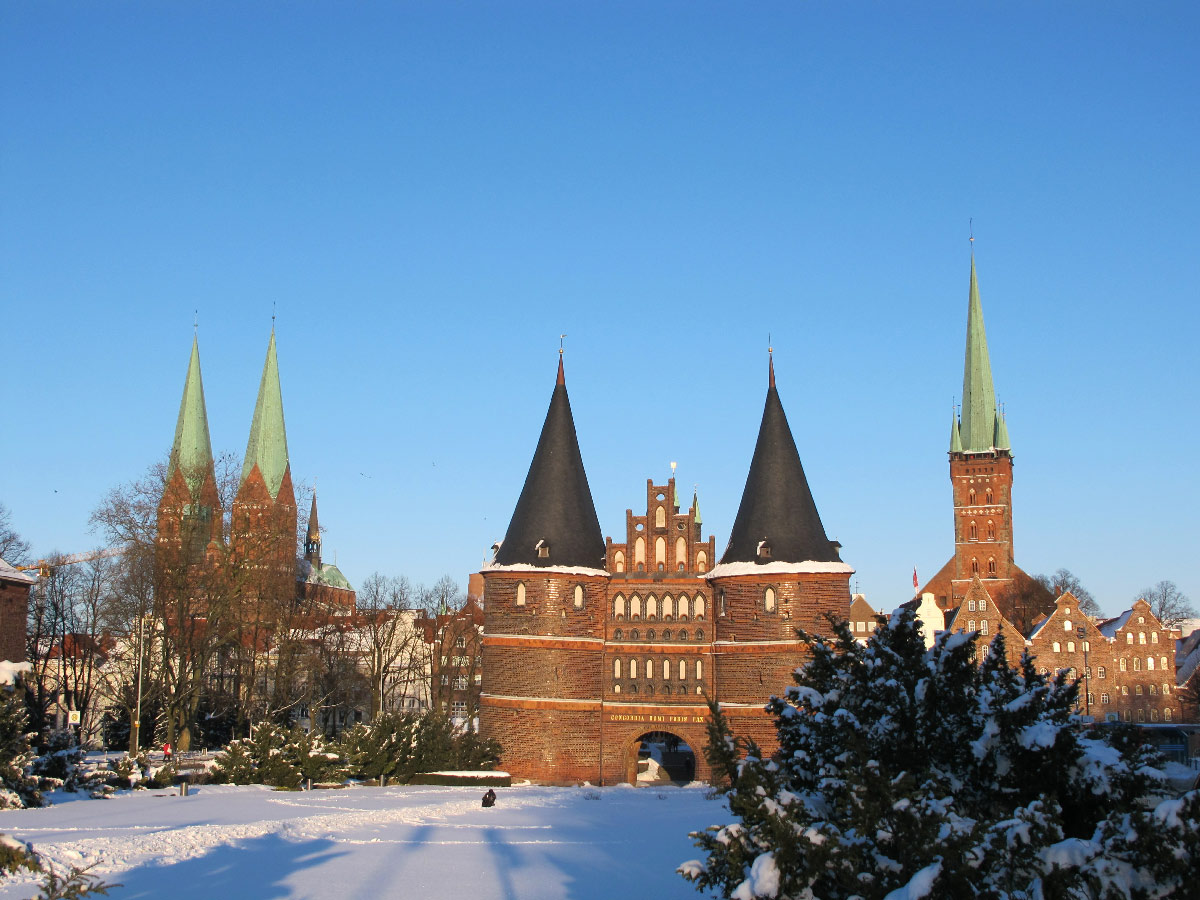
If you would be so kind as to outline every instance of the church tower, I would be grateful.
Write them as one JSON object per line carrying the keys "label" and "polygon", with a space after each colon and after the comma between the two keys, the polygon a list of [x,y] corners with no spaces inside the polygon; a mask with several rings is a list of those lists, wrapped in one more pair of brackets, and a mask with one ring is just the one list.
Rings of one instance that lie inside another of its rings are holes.
{"label": "church tower", "polygon": [[166,569],[184,570],[187,566],[205,562],[222,542],[222,511],[217,490],[197,341],[194,336],[174,438],[168,462],[165,485],[157,513],[157,538],[161,565]]}
{"label": "church tower", "polygon": [[737,733],[752,737],[768,748],[777,740],[770,721],[762,712],[763,695],[791,683],[790,674],[805,651],[794,630],[829,634],[829,615],[841,620],[848,619],[850,604],[849,578],[854,570],[839,558],[840,545],[826,537],[775,383],[773,359],[769,363],[769,383],[762,420],[744,491],[727,546],[719,564],[706,575],[714,590],[714,659],[716,695]]}
{"label": "church tower", "polygon": [[319,571],[321,567],[321,539],[318,518],[317,496],[314,490],[307,526],[304,548],[304,559],[308,561],[312,567]]}
{"label": "church tower", "polygon": [[246,586],[266,597],[281,601],[294,595],[297,510],[290,468],[274,330],[272,329],[250,430],[239,486],[233,503],[231,544],[234,557],[256,575],[255,584]]}
{"label": "church tower", "polygon": [[595,780],[600,769],[602,682],[606,589],[605,546],[582,460],[567,392],[560,350],[557,380],[530,467],[504,540],[496,546],[492,563],[483,569],[485,625],[480,725],[483,736],[496,738],[504,749],[500,766],[518,776],[561,783]]}

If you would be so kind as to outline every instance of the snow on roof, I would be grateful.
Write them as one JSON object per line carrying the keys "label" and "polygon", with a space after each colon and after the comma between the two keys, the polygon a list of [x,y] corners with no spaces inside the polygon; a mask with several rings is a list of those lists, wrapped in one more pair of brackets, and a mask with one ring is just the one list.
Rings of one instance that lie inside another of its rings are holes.
{"label": "snow on roof", "polygon": [[35,583],[37,579],[36,575],[18,570],[0,557],[0,579],[31,584]]}
{"label": "snow on roof", "polygon": [[524,563],[518,563],[503,565],[492,563],[480,570],[486,572],[518,572],[556,574],[567,574],[610,577],[610,573],[602,569],[585,567],[561,566],[540,566]]}
{"label": "snow on roof", "polygon": [[1108,638],[1113,638],[1118,631],[1125,626],[1132,614],[1132,608],[1115,618],[1107,620],[1098,624],[1098,628],[1103,635]]}
{"label": "snow on roof", "polygon": [[1049,623],[1052,617],[1046,617],[1036,624],[1031,630],[1027,636],[1027,639],[1031,640],[1037,637],[1037,636]]}
{"label": "snow on roof", "polygon": [[735,562],[718,564],[703,576],[709,579],[744,575],[771,574],[852,574],[856,571],[850,565],[840,562],[810,561],[795,563],[775,561],[766,563],[748,562]]}
{"label": "snow on roof", "polygon": [[1181,659],[1177,654],[1176,663],[1176,683],[1181,686],[1186,684],[1200,665],[1200,641],[1192,645],[1190,652]]}

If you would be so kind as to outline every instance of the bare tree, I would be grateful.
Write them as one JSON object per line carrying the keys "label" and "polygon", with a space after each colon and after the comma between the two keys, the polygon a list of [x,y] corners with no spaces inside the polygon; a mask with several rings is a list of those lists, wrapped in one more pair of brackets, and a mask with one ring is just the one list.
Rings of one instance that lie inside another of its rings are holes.
{"label": "bare tree", "polygon": [[1035,575],[1035,579],[1056,598],[1069,591],[1078,601],[1080,611],[1086,615],[1093,617],[1099,616],[1101,612],[1098,604],[1091,593],[1082,584],[1079,578],[1067,569],[1061,568],[1051,575]]}
{"label": "bare tree", "polygon": [[11,514],[6,505],[0,502],[0,558],[13,565],[23,564],[26,560],[30,549],[30,544],[19,533],[12,524]]}
{"label": "bare tree", "polygon": [[1167,580],[1162,580],[1152,587],[1139,591],[1138,598],[1145,599],[1150,605],[1152,612],[1165,627],[1174,628],[1189,619],[1200,618],[1200,613],[1185,594],[1181,592],[1174,582]]}
{"label": "bare tree", "polygon": [[431,706],[449,715],[457,715],[469,722],[477,715],[481,676],[482,610],[461,591],[457,583],[449,576],[443,576],[433,587],[423,591],[424,604],[428,612],[423,622],[428,656],[429,692]]}
{"label": "bare tree", "polygon": [[412,625],[411,610],[414,592],[407,578],[384,576],[376,571],[364,581],[357,593],[357,622],[359,630],[360,651],[371,687],[371,719],[389,707],[398,689],[402,697],[419,674],[414,669],[420,666],[420,636]]}

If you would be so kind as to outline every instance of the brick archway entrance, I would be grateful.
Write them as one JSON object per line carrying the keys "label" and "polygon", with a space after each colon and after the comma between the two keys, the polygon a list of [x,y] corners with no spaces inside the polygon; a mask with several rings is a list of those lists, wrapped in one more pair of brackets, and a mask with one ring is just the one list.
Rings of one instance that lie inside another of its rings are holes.
{"label": "brick archway entrance", "polygon": [[625,751],[625,781],[636,786],[690,782],[697,777],[697,748],[692,747],[684,737],[674,732],[661,730],[641,732],[628,742]]}

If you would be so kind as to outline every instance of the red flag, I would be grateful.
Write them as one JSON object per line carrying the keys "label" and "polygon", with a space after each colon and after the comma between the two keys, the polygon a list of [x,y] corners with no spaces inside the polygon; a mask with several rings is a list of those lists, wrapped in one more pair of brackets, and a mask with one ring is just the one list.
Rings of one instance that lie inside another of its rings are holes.
{"label": "red flag", "polygon": [[917,569],[914,567],[913,576],[913,585],[915,591],[919,586],[919,582],[917,573]]}

